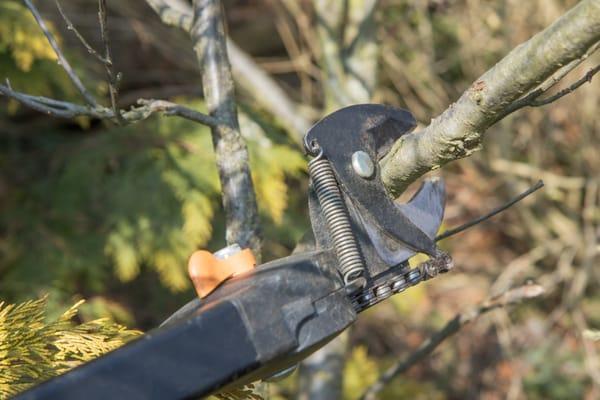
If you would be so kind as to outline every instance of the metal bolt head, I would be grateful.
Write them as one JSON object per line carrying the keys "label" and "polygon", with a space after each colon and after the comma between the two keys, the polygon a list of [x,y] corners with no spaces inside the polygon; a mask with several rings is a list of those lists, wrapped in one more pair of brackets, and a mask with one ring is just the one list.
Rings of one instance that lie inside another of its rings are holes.
{"label": "metal bolt head", "polygon": [[420,282],[421,278],[421,274],[419,269],[415,268],[411,270],[410,271],[407,277],[408,281],[411,285],[415,285]]}
{"label": "metal bolt head", "polygon": [[396,293],[402,292],[403,291],[407,288],[407,284],[404,278],[402,277],[400,278],[392,284],[392,290]]}
{"label": "metal bolt head", "polygon": [[389,286],[383,286],[376,289],[376,296],[380,299],[382,300],[388,298],[392,293],[392,288]]}
{"label": "metal bolt head", "polygon": [[372,177],[375,171],[375,166],[370,156],[366,152],[362,151],[355,151],[352,156],[352,166],[354,170],[357,174],[363,178],[368,178]]}

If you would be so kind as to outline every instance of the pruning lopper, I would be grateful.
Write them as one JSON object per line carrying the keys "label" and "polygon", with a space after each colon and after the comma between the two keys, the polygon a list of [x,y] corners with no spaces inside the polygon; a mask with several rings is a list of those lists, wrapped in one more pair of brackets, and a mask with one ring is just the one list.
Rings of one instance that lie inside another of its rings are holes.
{"label": "pruning lopper", "polygon": [[[327,116],[310,129],[304,139],[305,149],[312,158],[309,164],[309,210],[315,242],[314,250],[272,261],[211,283],[197,276],[196,287],[201,297],[185,305],[158,328],[119,349],[22,393],[17,399],[185,399],[205,396],[263,379],[281,377],[303,359],[337,336],[356,320],[359,313],[395,294],[452,268],[452,259],[436,247],[436,235],[443,217],[446,191],[440,179],[426,181],[407,204],[399,204],[390,198],[384,187],[378,162],[400,136],[414,129],[417,121],[408,111],[381,105],[365,104],[343,108]],[[233,260],[237,257],[248,260],[247,253],[233,246],[215,254],[216,259]],[[412,270],[407,261],[416,253],[426,253],[430,259]]]}

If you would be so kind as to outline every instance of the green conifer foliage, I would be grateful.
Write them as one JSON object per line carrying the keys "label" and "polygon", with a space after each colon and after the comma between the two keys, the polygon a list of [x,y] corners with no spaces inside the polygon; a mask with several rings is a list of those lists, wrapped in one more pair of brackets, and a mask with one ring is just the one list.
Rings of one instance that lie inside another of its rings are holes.
{"label": "green conifer foliage", "polygon": [[48,321],[46,313],[46,297],[17,304],[0,303],[0,399],[5,399],[35,384],[67,371],[76,366],[117,348],[140,334],[140,332],[127,329],[106,319],[100,319],[78,324],[72,321],[83,301],[78,302],[56,319]]}
{"label": "green conifer foliage", "polygon": [[[12,189],[5,198],[5,211],[0,218],[5,233],[0,239],[1,290],[6,299],[17,299],[52,290],[71,296],[81,292],[82,287],[89,293],[100,293],[113,276],[124,282],[137,278],[143,265],[156,271],[164,285],[173,291],[180,291],[189,287],[186,269],[187,259],[194,250],[207,244],[212,235],[213,216],[220,211],[220,191],[209,128],[177,118],[155,118],[140,124],[123,128],[113,128],[84,135],[74,135],[61,132],[40,132],[25,150],[18,147],[6,152],[0,161],[7,172],[19,172],[19,183],[9,182]],[[247,131],[252,171],[263,219],[274,224],[280,223],[287,203],[287,178],[302,176],[306,163],[299,151],[272,139],[258,123],[246,116],[243,120],[243,130]],[[29,156],[30,162],[23,166],[22,159]]]}

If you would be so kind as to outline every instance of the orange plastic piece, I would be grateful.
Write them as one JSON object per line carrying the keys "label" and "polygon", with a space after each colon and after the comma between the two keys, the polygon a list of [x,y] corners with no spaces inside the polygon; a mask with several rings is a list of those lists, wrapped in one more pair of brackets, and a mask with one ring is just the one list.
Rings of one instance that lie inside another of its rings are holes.
{"label": "orange plastic piece", "polygon": [[252,269],[256,266],[256,259],[250,249],[244,249],[224,259],[219,259],[209,252],[202,250],[195,251],[190,258],[188,264],[188,273],[199,297],[204,298],[218,287],[221,283],[234,276]]}

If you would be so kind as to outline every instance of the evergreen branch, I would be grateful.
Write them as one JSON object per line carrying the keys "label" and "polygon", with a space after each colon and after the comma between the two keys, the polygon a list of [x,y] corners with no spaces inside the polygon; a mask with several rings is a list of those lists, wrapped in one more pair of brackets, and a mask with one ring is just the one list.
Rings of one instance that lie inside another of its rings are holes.
{"label": "evergreen branch", "polygon": [[65,372],[74,367],[115,349],[139,335],[139,331],[130,330],[106,319],[96,320],[77,325],[72,321],[83,301],[75,304],[54,321],[47,322],[47,296],[37,300],[32,300],[17,304],[0,303],[0,371],[0,399],[8,398],[36,384]]}

